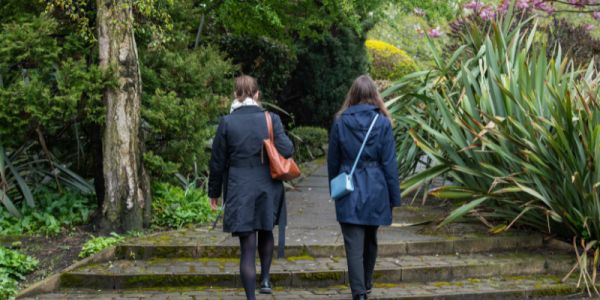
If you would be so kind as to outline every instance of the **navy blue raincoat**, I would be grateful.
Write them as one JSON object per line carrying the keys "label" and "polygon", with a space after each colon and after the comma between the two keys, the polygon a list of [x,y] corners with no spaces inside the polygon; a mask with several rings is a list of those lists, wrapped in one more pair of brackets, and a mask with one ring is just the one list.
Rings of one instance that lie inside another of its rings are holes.
{"label": "navy blue raincoat", "polygon": [[371,123],[376,114],[380,114],[369,137],[353,176],[355,190],[344,197],[335,201],[337,221],[341,223],[346,223],[364,225],[390,225],[392,221],[392,207],[400,206],[401,202],[395,145],[391,123],[379,110],[376,106],[365,104],[359,104],[350,107],[335,120],[330,133],[328,156],[328,173],[330,181],[342,172],[350,173],[352,166]]}

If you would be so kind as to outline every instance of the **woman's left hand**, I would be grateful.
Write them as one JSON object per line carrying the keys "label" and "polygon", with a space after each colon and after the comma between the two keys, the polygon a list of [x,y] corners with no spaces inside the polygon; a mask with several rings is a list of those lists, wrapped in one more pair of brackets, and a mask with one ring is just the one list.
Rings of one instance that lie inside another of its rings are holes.
{"label": "woman's left hand", "polygon": [[211,208],[213,211],[218,209],[218,198],[211,198],[210,200]]}

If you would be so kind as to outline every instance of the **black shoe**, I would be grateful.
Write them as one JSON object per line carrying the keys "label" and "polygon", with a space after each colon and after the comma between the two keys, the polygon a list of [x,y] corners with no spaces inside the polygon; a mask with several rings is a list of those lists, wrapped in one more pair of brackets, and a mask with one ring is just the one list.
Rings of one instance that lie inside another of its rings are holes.
{"label": "black shoe", "polygon": [[365,294],[359,294],[361,295],[357,295],[353,297],[353,300],[365,300],[367,299],[367,295]]}
{"label": "black shoe", "polygon": [[366,287],[366,293],[369,294],[372,292],[372,284],[368,284]]}
{"label": "black shoe", "polygon": [[270,280],[266,279],[261,282],[260,289],[260,293],[263,294],[272,294],[272,286]]}

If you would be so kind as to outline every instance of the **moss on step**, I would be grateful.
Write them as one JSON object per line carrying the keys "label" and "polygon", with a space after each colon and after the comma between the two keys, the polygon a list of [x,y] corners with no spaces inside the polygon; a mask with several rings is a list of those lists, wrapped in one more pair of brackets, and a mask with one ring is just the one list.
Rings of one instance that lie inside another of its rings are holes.
{"label": "moss on step", "polygon": [[311,281],[322,281],[331,280],[338,281],[342,278],[342,274],[339,272],[306,272],[304,273],[300,273],[299,275],[301,279]]}
{"label": "moss on step", "polygon": [[291,262],[302,261],[314,261],[315,259],[315,258],[309,255],[303,255],[299,256],[293,256],[287,257],[287,260]]}

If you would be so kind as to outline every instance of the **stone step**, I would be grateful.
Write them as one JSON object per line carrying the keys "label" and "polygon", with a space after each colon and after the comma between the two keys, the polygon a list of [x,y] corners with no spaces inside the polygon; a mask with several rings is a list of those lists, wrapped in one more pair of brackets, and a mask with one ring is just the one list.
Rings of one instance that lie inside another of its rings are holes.
{"label": "stone step", "polygon": [[[374,277],[376,282],[383,283],[441,281],[455,280],[469,278],[514,275],[553,274],[565,274],[573,264],[574,260],[571,256],[562,254],[513,252],[497,254],[400,256],[396,257],[380,257],[377,261]],[[89,265],[61,275],[61,287],[70,288],[117,288],[198,286],[240,287],[239,264],[237,259],[202,258],[194,259],[172,259],[130,260],[120,260],[103,264]],[[285,287],[323,287],[348,283],[346,262],[344,257],[318,258],[302,256],[278,260],[274,260],[271,270],[271,279],[276,286]]]}
{"label": "stone step", "polygon": [[[554,297],[578,293],[574,282],[561,283],[559,277],[545,275],[547,276],[507,276],[482,279],[468,279],[456,281],[435,281],[423,283],[398,283],[376,284],[369,298],[385,300],[400,299],[532,299],[546,297]],[[183,299],[187,300],[222,299],[241,300],[246,299],[242,288],[213,288],[206,286],[197,286],[172,289],[133,289],[117,290],[65,289],[52,293],[40,295],[35,298],[24,298],[29,300],[34,299],[52,300],[59,299],[112,299],[116,300],[151,299]],[[338,285],[322,288],[307,288],[295,289],[275,287],[273,295],[258,295],[256,299],[284,299],[288,300],[299,299],[351,299],[349,287],[344,285]]]}
{"label": "stone step", "polygon": [[[542,235],[526,234],[508,235],[496,236],[478,236],[458,238],[454,237],[443,237],[433,236],[416,240],[408,240],[394,241],[394,236],[387,239],[383,235],[379,243],[379,256],[419,255],[436,254],[467,254],[543,248],[544,243]],[[149,239],[127,243],[117,246],[116,255],[119,259],[181,258],[232,258],[239,257],[239,246],[236,240],[231,239],[226,243],[217,244],[195,239],[187,241],[174,242],[163,236],[163,241]],[[286,246],[286,256],[295,256],[308,255],[314,257],[344,256],[345,252],[342,241],[332,244],[322,244],[315,242],[298,240],[289,242]]]}

